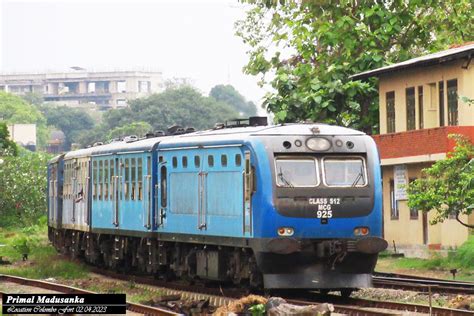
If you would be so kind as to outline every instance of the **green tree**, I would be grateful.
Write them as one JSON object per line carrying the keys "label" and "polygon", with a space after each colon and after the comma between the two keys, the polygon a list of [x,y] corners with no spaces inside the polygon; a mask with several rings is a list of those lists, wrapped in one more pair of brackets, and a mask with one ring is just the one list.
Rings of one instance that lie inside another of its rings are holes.
{"label": "green tree", "polygon": [[0,120],[4,121],[8,124],[36,124],[38,143],[38,147],[43,148],[48,140],[49,132],[46,125],[46,121],[44,117],[36,107],[29,104],[20,97],[11,94],[6,92],[0,91]]}
{"label": "green tree", "polygon": [[57,106],[46,104],[40,107],[40,108],[47,120],[47,124],[55,127],[64,132],[66,138],[65,141],[66,148],[69,148],[72,143],[78,138],[81,132],[86,132],[94,128],[95,124],[91,116],[81,109],[64,106]]}
{"label": "green tree", "polygon": [[460,220],[459,215],[464,214],[469,215],[474,208],[474,146],[465,136],[457,135],[449,135],[456,140],[456,145],[453,151],[449,153],[446,159],[437,161],[430,167],[423,170],[423,177],[412,182],[408,187],[408,203],[409,207],[426,212],[433,210],[437,213],[431,224],[443,222],[451,214],[455,215],[458,222],[467,227],[474,228],[474,225],[470,225],[465,223]]}
{"label": "green tree", "polygon": [[144,136],[146,133],[152,131],[152,127],[149,123],[145,122],[132,122],[134,123],[127,124],[123,126],[112,129],[107,135],[107,140],[133,135],[140,137]]}
{"label": "green tree", "polygon": [[[180,84],[181,85],[171,86],[163,92],[158,94],[154,94],[145,98],[141,98],[130,101],[130,106],[122,109],[114,109],[104,113],[101,124],[93,129],[83,133],[78,137],[78,141],[84,146],[90,145],[99,141],[106,141],[113,136],[110,132],[114,130],[114,135],[131,134],[141,134],[151,126],[150,130],[162,130],[166,131],[171,125],[179,125],[185,127],[193,127],[197,129],[202,129],[211,128],[218,122],[223,122],[232,118],[238,117],[238,113],[230,106],[226,103],[218,101],[211,97],[206,97],[194,88],[188,85]],[[149,126],[141,125],[144,123],[150,124]],[[137,125],[133,123],[140,123]]]}
{"label": "green tree", "polygon": [[247,102],[243,96],[231,85],[215,85],[211,90],[209,95],[218,101],[221,101],[226,103],[236,110],[241,116],[246,117],[254,116],[257,114],[257,110],[256,105],[252,102]]}
{"label": "green tree", "polygon": [[288,122],[309,119],[359,128],[369,132],[378,130],[378,99],[375,78],[365,82],[349,80],[350,75],[408,59],[421,54],[445,48],[450,44],[474,40],[474,31],[472,15],[474,7],[472,0],[381,1],[375,0],[301,1],[243,0],[254,5],[245,19],[236,23],[236,33],[250,47],[248,64],[244,68],[246,73],[261,76],[260,84],[271,86],[274,90],[265,96],[264,104],[269,112],[273,112],[277,122]]}
{"label": "green tree", "polygon": [[2,122],[0,122],[0,157],[5,156],[11,156],[9,155],[16,156],[18,153],[18,149],[14,141],[10,140],[9,138],[9,134],[8,129],[6,124]]}
{"label": "green tree", "polygon": [[47,162],[50,157],[48,154],[37,152],[30,152],[26,150],[22,150],[18,156],[9,156],[0,158],[0,226],[4,225],[27,224],[34,224],[39,217],[44,214],[46,207],[46,194],[45,189],[47,185]]}

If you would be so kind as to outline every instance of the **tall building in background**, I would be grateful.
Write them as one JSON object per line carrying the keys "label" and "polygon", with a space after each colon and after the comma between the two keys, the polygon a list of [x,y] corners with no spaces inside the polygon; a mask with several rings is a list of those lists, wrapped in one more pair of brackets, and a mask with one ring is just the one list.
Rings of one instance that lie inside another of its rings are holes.
{"label": "tall building in background", "polygon": [[[474,105],[470,105],[463,100],[474,99],[474,44],[468,44],[355,75],[353,79],[379,78],[380,135],[373,136],[380,152],[383,177],[384,217],[384,237],[390,244],[395,243],[406,255],[419,256],[426,256],[429,250],[440,250],[454,248],[466,241],[469,235],[469,230],[457,222],[454,216],[437,225],[430,225],[429,221],[434,217],[433,211],[427,214],[415,209],[410,209],[407,204],[406,184],[422,176],[422,169],[430,166],[436,161],[445,158],[447,153],[453,149],[454,141],[448,138],[448,134],[461,134],[470,138],[474,143]],[[474,213],[468,216],[462,214],[461,218],[464,223],[474,224]]]}
{"label": "tall building in background", "polygon": [[27,93],[35,93],[43,96],[45,102],[54,102],[70,106],[84,106],[97,105],[104,108],[126,107],[129,100],[141,97],[145,97],[153,93],[160,92],[163,84],[161,72],[139,71],[117,71],[89,72],[80,68],[76,72],[53,73],[23,74],[0,74],[0,90],[12,93],[18,95],[23,95]]}

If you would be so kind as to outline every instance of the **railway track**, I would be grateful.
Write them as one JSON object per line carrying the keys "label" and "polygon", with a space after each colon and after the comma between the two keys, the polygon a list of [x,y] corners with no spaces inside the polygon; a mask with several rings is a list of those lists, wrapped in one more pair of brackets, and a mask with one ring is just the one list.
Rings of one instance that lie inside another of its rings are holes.
{"label": "railway track", "polygon": [[[95,292],[64,285],[44,281],[36,280],[13,276],[0,274],[0,282],[7,282],[30,286],[32,287],[50,290],[66,294],[95,294]],[[145,315],[160,316],[173,316],[178,314],[165,309],[153,307],[135,303],[127,302],[127,310],[133,312]],[[7,294],[0,291],[0,295]]]}
{"label": "railway track", "polygon": [[447,294],[451,294],[474,295],[474,282],[468,282],[444,280],[432,278],[419,277],[415,276],[389,273],[383,273],[375,272],[373,276],[373,283],[374,287],[399,289],[406,290],[410,290],[420,292],[429,292],[431,287],[431,292]]}
{"label": "railway track", "polygon": [[[323,303],[332,303],[336,313],[355,315],[379,316],[410,312],[426,313],[430,313],[430,306],[425,305],[401,303],[395,302],[379,301],[351,298],[345,298],[335,295],[322,296],[312,292],[305,292],[302,296],[300,292],[292,292],[294,294],[282,293],[288,303],[298,305],[309,305]],[[166,295],[174,295],[178,294],[184,299],[208,299],[210,303],[216,306],[227,304],[240,297],[247,294],[247,291],[238,289],[225,289],[209,287],[198,285],[191,286],[151,279],[146,277],[125,275],[99,269],[94,269],[94,272],[108,277],[124,281],[128,281],[133,280],[136,286],[144,288],[151,291],[156,291]],[[69,286],[48,282],[4,275],[0,275],[0,281],[3,281],[32,286],[62,293],[94,293],[89,291]],[[177,315],[176,313],[160,308],[127,302],[127,310],[146,315]],[[431,313],[434,315],[473,315],[472,311],[435,307],[431,307]]]}
{"label": "railway track", "polygon": [[[417,312],[430,314],[430,307],[426,305],[404,303],[384,301],[380,301],[352,298],[345,298],[335,295],[320,295],[313,292],[306,292],[303,296],[299,291],[291,293],[275,293],[284,297],[288,303],[298,305],[307,305],[325,303],[329,303],[333,304],[336,313],[355,315],[394,315],[394,311],[405,312]],[[148,277],[132,276],[133,280],[139,284],[157,287],[167,295],[180,294],[183,298],[200,299],[209,299],[211,303],[216,306],[227,304],[233,300],[249,294],[248,291],[240,289],[228,289],[216,288],[200,285],[185,285],[177,283],[173,283],[152,279]],[[437,307],[431,307],[431,313],[434,315],[473,315],[472,311],[454,309]],[[130,281],[131,276],[100,269],[101,268],[93,268],[94,272],[108,277],[125,281]],[[147,288],[152,291],[157,289]]]}

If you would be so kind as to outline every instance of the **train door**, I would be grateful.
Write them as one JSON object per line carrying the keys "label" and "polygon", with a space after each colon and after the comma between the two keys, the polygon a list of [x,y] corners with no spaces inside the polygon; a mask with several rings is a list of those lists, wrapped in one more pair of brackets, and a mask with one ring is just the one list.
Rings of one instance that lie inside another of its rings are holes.
{"label": "train door", "polygon": [[117,227],[119,226],[119,216],[120,204],[123,197],[122,182],[124,170],[123,165],[125,159],[116,157],[111,160],[111,167],[114,167],[111,169],[112,191],[111,195],[112,207],[112,224]]}
{"label": "train door", "polygon": [[[208,202],[208,185],[208,177],[210,169],[214,164],[214,155],[210,155],[207,151],[207,154],[198,156],[202,162],[199,169],[198,176],[198,199],[197,228],[202,231],[207,230],[208,226],[207,220]],[[208,159],[203,159],[205,157]]]}
{"label": "train door", "polygon": [[245,161],[243,175],[243,223],[242,228],[244,237],[252,234],[252,195],[254,190],[253,186],[254,182],[253,180],[254,178],[253,169],[251,163],[251,156],[250,151],[245,151],[244,155]]}
{"label": "train door", "polygon": [[71,166],[72,180],[72,195],[71,200],[72,204],[71,213],[71,220],[73,225],[75,225],[77,208],[76,207],[76,199],[78,192],[78,180],[77,163],[77,159],[73,159]]}
{"label": "train door", "polygon": [[169,193],[168,187],[169,188],[168,166],[164,156],[159,156],[158,166],[157,183],[155,187],[155,203],[156,207],[155,224],[158,229],[163,229],[164,227],[166,214],[169,206],[169,201],[168,197]]}
{"label": "train door", "polygon": [[138,176],[141,177],[141,183],[144,185],[139,185],[139,196],[143,198],[143,226],[149,230],[152,228],[152,193],[151,162],[151,155],[146,155],[145,160],[139,159],[138,162]]}

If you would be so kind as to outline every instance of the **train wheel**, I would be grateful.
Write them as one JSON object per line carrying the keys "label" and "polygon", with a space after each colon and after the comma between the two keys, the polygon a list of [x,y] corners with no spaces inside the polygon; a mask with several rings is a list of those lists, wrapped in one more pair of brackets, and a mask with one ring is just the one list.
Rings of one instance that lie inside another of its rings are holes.
{"label": "train wheel", "polygon": [[350,297],[352,293],[355,290],[353,289],[341,289],[341,296],[345,298],[346,298]]}

